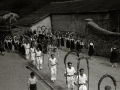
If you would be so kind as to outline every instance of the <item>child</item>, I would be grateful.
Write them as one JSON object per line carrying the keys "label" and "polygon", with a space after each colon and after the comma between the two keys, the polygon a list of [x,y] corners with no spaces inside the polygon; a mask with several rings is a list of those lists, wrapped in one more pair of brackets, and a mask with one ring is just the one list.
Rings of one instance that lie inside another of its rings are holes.
{"label": "child", "polygon": [[37,78],[35,76],[34,72],[31,72],[30,75],[31,76],[28,80],[28,90],[37,90]]}

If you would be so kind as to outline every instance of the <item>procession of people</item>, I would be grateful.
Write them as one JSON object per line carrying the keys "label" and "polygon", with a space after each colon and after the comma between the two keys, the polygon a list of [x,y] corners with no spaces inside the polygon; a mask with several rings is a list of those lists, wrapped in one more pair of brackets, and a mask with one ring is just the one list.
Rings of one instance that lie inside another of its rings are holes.
{"label": "procession of people", "polygon": [[[1,49],[1,54],[4,55],[4,51],[6,50],[11,53],[13,50],[18,52],[21,53],[26,60],[30,60],[32,62],[30,63],[31,67],[35,67],[38,71],[39,70],[43,69],[44,55],[44,54],[48,54],[48,67],[50,68],[51,76],[51,82],[53,82],[54,83],[57,79],[57,74],[58,70],[57,69],[57,65],[59,65],[58,60],[58,58],[57,58],[59,55],[58,48],[65,49],[69,50],[67,51],[74,50],[78,51],[78,53],[81,53],[84,48],[84,42],[82,38],[80,40],[80,37],[75,37],[75,34],[71,35],[71,33],[66,33],[65,35],[62,33],[58,34],[48,33],[47,34],[43,33],[39,33],[38,37],[37,35],[34,31],[34,34],[30,36],[32,37],[27,38],[21,35],[19,38],[6,37],[3,43],[1,41],[1,46],[0,51]],[[64,76],[67,78],[67,89],[70,90],[74,90],[75,85],[79,87],[79,90],[87,90],[87,85],[88,83],[87,76],[88,75],[84,74],[84,70],[83,68],[79,69],[79,72],[75,70],[76,69],[72,66],[72,62],[68,62],[67,64],[68,66],[65,70]],[[111,55],[110,62],[112,63],[112,67],[117,67],[116,61],[118,57],[116,53],[115,52],[116,48],[114,47],[115,48],[111,48]],[[90,40],[90,41],[88,44],[88,55],[90,58],[91,61],[93,56],[95,51],[94,44],[92,40]],[[34,80],[34,83],[37,83],[37,81],[34,77],[34,75],[35,74],[31,73],[31,77],[28,82],[29,89],[30,88],[35,87],[36,89],[36,84],[35,86],[31,86],[31,84]],[[58,56],[55,55],[56,52],[58,55]],[[35,79],[32,81],[30,80]],[[53,53],[50,53],[51,52]]]}

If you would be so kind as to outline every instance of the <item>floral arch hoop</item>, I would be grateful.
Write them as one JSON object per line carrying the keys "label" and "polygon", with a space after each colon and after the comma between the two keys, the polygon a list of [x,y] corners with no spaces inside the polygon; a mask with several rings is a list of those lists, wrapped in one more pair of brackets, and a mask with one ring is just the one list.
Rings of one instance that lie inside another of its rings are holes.
{"label": "floral arch hoop", "polygon": [[116,80],[113,76],[106,74],[107,75],[103,75],[100,79],[98,83],[98,90],[100,90],[100,87],[102,80],[106,78],[107,77],[108,77],[112,80],[115,87],[115,90],[116,90],[116,85],[117,87]]}
{"label": "floral arch hoop", "polygon": [[[86,59],[87,66],[88,74],[88,90],[89,90],[89,60],[88,62],[89,57],[86,57],[82,56],[84,57],[79,57],[77,65],[77,70],[79,70],[80,65],[80,61],[84,59]],[[79,81],[79,77],[78,75],[78,79]],[[78,89],[79,90],[79,86]],[[78,81],[78,83],[79,83],[79,82]]]}
{"label": "floral arch hoop", "polygon": [[[67,58],[70,53],[75,52],[76,53],[78,58],[79,58],[79,54],[77,50],[71,50],[73,51],[69,51],[65,56],[64,58],[64,62],[66,73],[67,71],[66,66],[66,62]],[[68,84],[67,80],[67,76],[66,79],[66,84]]]}

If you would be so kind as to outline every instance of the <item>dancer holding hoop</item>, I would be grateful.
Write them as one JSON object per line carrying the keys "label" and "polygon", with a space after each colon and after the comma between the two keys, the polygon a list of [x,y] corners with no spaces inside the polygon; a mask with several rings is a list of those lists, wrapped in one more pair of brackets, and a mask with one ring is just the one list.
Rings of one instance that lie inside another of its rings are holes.
{"label": "dancer holding hoop", "polygon": [[75,85],[79,86],[79,90],[87,90],[87,85],[86,87],[87,83],[88,83],[86,74],[84,74],[84,69],[82,67],[79,71],[79,73],[76,78],[75,81]]}
{"label": "dancer holding hoop", "polygon": [[67,77],[67,86],[68,90],[74,90],[74,76],[76,73],[75,69],[76,68],[72,67],[72,63],[70,62],[67,63],[68,66],[65,71],[64,76]]}
{"label": "dancer holding hoop", "polygon": [[[69,79],[69,76],[71,76],[71,75],[74,76],[74,75],[77,75],[78,72],[79,72],[80,61],[86,59],[86,63],[87,63],[87,69],[88,69],[88,80],[87,80],[87,83],[88,83],[88,90],[89,90],[89,62],[88,62],[89,57],[80,57],[79,54],[76,50],[73,50],[67,53],[64,58],[65,69],[66,71],[65,71],[65,76],[66,76],[66,83],[68,85],[68,89],[70,85],[70,89],[67,90],[74,90],[74,82],[75,80],[72,81],[72,77]],[[71,73],[69,74],[68,70],[69,70],[69,67],[72,67],[72,63],[71,62],[68,62],[68,67],[66,67],[66,60],[68,56],[70,53],[75,52],[77,54],[77,57],[78,57],[78,62],[77,62],[77,73],[76,72],[73,72],[75,69],[72,71],[71,69]],[[69,63],[71,63],[71,66],[69,66]],[[79,80],[79,75],[78,75],[78,80]],[[71,83],[71,80],[73,83]],[[79,87],[78,87],[78,90],[79,90]],[[68,73],[66,74],[66,72]],[[73,88],[72,85],[73,85]],[[77,78],[76,79],[77,80]],[[84,71],[84,70],[83,70]],[[68,75],[68,76],[67,76]],[[74,78],[74,77],[73,77]],[[70,82],[69,81],[70,81]],[[76,83],[75,83],[76,84]],[[79,84],[79,83],[78,84]],[[72,88],[71,87],[72,87]]]}

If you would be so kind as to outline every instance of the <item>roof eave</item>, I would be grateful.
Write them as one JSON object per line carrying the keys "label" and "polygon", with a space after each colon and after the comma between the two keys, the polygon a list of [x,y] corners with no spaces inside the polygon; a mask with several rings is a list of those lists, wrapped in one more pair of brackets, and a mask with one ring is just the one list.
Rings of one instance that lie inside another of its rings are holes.
{"label": "roof eave", "polygon": [[46,15],[35,21],[31,24],[31,26],[43,19],[47,17],[48,16],[50,16],[50,14],[46,14]]}

